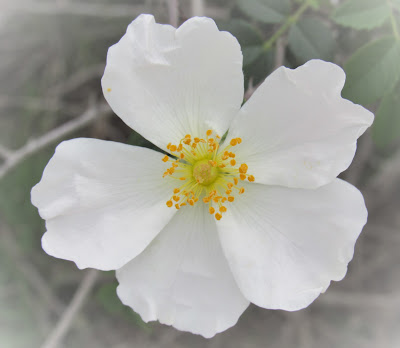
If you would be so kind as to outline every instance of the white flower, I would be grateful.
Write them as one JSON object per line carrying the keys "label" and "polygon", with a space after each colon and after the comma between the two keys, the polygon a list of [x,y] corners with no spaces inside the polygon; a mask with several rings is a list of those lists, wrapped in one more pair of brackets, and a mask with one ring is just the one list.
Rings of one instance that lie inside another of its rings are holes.
{"label": "white flower", "polygon": [[[307,306],[335,280],[343,279],[353,254],[354,244],[368,217],[361,193],[355,187],[335,177],[350,165],[356,149],[356,140],[373,121],[373,115],[362,107],[340,97],[345,79],[341,67],[315,59],[294,70],[281,67],[271,74],[242,108],[243,89],[242,54],[237,40],[227,32],[220,32],[213,21],[207,18],[192,18],[176,29],[168,25],[156,24],[152,15],[141,15],[131,23],[120,41],[109,49],[102,85],[105,97],[115,112],[130,126],[160,148],[176,156],[177,160],[150,149],[91,139],[75,139],[61,143],[46,168],[41,181],[32,189],[32,201],[46,221],[47,230],[42,240],[43,248],[48,254],[75,262],[79,268],[91,267],[103,270],[117,270],[118,297],[140,314],[144,321],[158,320],[179,329],[210,337],[234,325],[250,302],[268,309],[298,310]],[[219,144],[221,136],[229,130],[227,139]]]}

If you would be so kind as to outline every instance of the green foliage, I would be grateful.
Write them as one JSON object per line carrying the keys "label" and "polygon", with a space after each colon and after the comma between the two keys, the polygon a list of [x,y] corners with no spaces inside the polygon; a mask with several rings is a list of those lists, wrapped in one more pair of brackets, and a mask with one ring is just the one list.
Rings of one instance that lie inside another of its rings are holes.
{"label": "green foliage", "polygon": [[295,56],[302,62],[315,58],[327,60],[331,60],[333,51],[335,47],[335,42],[330,28],[321,20],[317,18],[304,18],[290,28],[288,36],[288,43],[289,47]]}
{"label": "green foliage", "polygon": [[258,29],[249,23],[243,20],[239,19],[235,19],[228,22],[224,22],[218,23],[219,30],[229,31],[232,35],[236,37],[240,44],[242,49],[243,55],[243,63],[245,67],[253,63],[262,53],[262,47],[263,39]]}
{"label": "green foliage", "polygon": [[101,304],[104,309],[111,314],[122,317],[126,320],[133,323],[141,328],[146,331],[150,332],[151,330],[149,326],[144,322],[142,320],[138,314],[133,311],[128,307],[122,304],[116,293],[116,289],[118,285],[115,281],[115,283],[106,284],[101,287],[97,292],[95,296],[97,301]]}
{"label": "green foliage", "polygon": [[333,18],[338,24],[356,29],[370,29],[381,26],[390,16],[390,9],[387,1],[379,0],[348,0],[339,7],[337,9],[334,13]]}
{"label": "green foliage", "polygon": [[400,77],[400,41],[391,36],[376,40],[364,46],[355,53],[348,61],[345,66],[345,70],[347,75],[347,81],[343,93],[344,97],[358,103],[366,105],[374,102],[393,89]]}
{"label": "green foliage", "polygon": [[240,9],[246,14],[252,18],[264,23],[277,23],[282,22],[285,18],[289,16],[291,8],[290,0],[237,0],[237,3]]}
{"label": "green foliage", "polygon": [[393,92],[388,94],[383,98],[378,110],[376,116],[372,129],[372,135],[374,142],[379,149],[384,149],[391,145],[400,138],[400,89],[398,86]]}

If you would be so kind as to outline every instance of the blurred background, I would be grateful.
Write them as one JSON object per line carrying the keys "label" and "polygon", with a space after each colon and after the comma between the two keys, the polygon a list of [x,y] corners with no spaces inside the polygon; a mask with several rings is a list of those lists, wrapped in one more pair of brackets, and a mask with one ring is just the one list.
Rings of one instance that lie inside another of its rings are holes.
{"label": "blurred background", "polygon": [[[0,348],[51,347],[125,348],[134,347],[268,347],[291,348],[400,347],[400,35],[400,0],[81,0],[0,0]],[[299,312],[269,311],[251,305],[233,328],[209,340],[156,323],[144,323],[137,314],[121,304],[115,293],[117,284],[113,272],[78,271],[74,263],[51,258],[41,250],[40,239],[45,230],[44,223],[30,202],[30,188],[39,181],[46,164],[60,141],[80,136],[104,139],[150,147],[149,143],[113,114],[103,99],[100,84],[108,47],[120,39],[129,23],[141,13],[153,13],[157,22],[178,25],[195,14],[212,17],[221,29],[229,31],[237,37],[243,49],[246,98],[279,65],[295,68],[313,57],[337,63],[345,69],[347,78],[343,96],[368,108],[376,114],[375,124],[359,141],[356,157],[352,166],[340,176],[355,185],[363,192],[369,212],[369,221],[357,243],[354,258],[344,281],[335,283],[308,308]]]}

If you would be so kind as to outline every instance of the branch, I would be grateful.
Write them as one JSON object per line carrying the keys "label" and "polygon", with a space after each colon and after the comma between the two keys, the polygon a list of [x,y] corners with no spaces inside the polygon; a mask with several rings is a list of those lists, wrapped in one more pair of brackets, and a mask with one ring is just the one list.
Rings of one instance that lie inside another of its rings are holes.
{"label": "branch", "polygon": [[320,297],[317,301],[317,303],[325,305],[333,305],[335,306],[340,305],[345,306],[351,308],[358,307],[370,309],[371,308],[381,307],[386,308],[397,308],[400,304],[400,293],[384,294],[353,293],[328,291],[325,295],[320,296]]}
{"label": "branch", "polygon": [[86,299],[94,286],[99,273],[97,270],[91,269],[86,274],[79,286],[66,310],[61,317],[56,326],[44,343],[41,348],[57,348],[68,331],[75,317],[85,302]]}
{"label": "branch", "polygon": [[192,16],[204,16],[205,14],[205,9],[204,0],[192,0]]}
{"label": "branch", "polygon": [[179,7],[178,0],[167,0],[168,13],[169,17],[169,25],[170,23],[173,27],[177,28],[179,24]]}
{"label": "branch", "polygon": [[0,167],[0,180],[12,169],[20,163],[26,158],[44,148],[48,145],[72,132],[77,130],[100,118],[111,114],[112,112],[109,106],[105,103],[99,106],[95,106],[91,107],[79,117],[70,121],[47,133],[41,137],[33,140],[28,141],[26,145],[19,149],[14,151],[6,150],[4,148],[0,151],[2,155],[5,155],[5,161]]}
{"label": "branch", "polygon": [[82,108],[72,104],[61,103],[58,99],[54,98],[38,98],[23,96],[16,96],[0,95],[0,108],[25,108],[41,110],[48,111],[62,111],[69,114],[76,114],[82,112]]}

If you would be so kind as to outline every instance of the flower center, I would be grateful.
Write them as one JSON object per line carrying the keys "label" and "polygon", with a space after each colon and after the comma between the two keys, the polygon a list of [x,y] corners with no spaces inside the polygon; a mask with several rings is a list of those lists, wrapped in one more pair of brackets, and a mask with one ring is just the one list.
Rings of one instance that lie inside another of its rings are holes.
{"label": "flower center", "polygon": [[236,157],[235,153],[231,152],[231,148],[237,146],[242,142],[241,138],[233,138],[230,143],[221,150],[220,147],[220,136],[216,135],[212,136],[213,131],[207,130],[205,139],[192,136],[188,134],[176,145],[170,143],[166,146],[175,158],[165,155],[162,160],[171,163],[171,167],[164,172],[163,177],[168,177],[177,181],[178,185],[173,191],[173,195],[166,203],[169,208],[174,206],[177,210],[184,206],[188,205],[192,206],[201,199],[203,203],[208,204],[210,214],[215,214],[215,218],[219,221],[227,210],[225,204],[234,202],[236,194],[240,195],[244,193],[244,188],[239,186],[239,182],[247,179],[250,183],[255,180],[254,175],[247,175],[248,167],[244,162],[240,166],[236,164]]}
{"label": "flower center", "polygon": [[219,174],[219,170],[216,166],[212,166],[211,160],[204,159],[199,161],[194,164],[193,169],[193,177],[199,185],[207,186],[213,183],[217,178]]}

